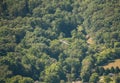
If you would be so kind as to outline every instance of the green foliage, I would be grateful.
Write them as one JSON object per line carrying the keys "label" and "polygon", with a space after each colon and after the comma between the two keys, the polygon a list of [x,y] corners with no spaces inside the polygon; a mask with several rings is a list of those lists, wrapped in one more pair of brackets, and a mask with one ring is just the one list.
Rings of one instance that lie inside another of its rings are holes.
{"label": "green foliage", "polygon": [[34,83],[33,79],[32,79],[28,77],[23,77],[19,75],[17,75],[13,77],[6,80],[6,83]]}
{"label": "green foliage", "polygon": [[[49,83],[60,83],[76,81],[78,79],[84,82],[94,82],[98,81],[98,77],[104,75],[108,76],[106,81],[107,81],[109,77],[109,73],[120,73],[120,68],[105,69],[102,67],[98,67],[104,65],[115,59],[120,58],[120,14],[119,16],[120,11],[119,6],[120,8],[120,1],[118,0],[66,0],[68,1],[62,0],[11,0],[0,0],[0,82],[7,82],[15,83],[13,82],[24,83],[32,83],[35,81]],[[119,77],[118,77],[115,82],[119,81]]]}
{"label": "green foliage", "polygon": [[110,77],[106,76],[104,76],[104,82],[106,83],[110,83],[111,79]]}
{"label": "green foliage", "polygon": [[[25,16],[28,12],[28,2],[26,0],[24,1],[25,0],[19,1],[17,1],[13,0],[15,1],[6,0],[7,5],[8,7],[8,11],[10,16]],[[17,4],[14,4],[15,3]]]}
{"label": "green foliage", "polygon": [[89,56],[87,56],[82,62],[81,74],[80,75],[82,79],[83,82],[87,82],[89,80],[91,71],[90,70],[92,69],[93,63],[93,58]]}
{"label": "green foliage", "polygon": [[114,82],[117,83],[119,83],[120,81],[120,76],[118,76],[116,77]]}
{"label": "green foliage", "polygon": [[97,73],[93,73],[90,77],[90,78],[89,82],[92,83],[97,83],[97,82],[99,79],[99,75]]}
{"label": "green foliage", "polygon": [[1,83],[5,82],[5,78],[7,78],[11,76],[12,75],[12,71],[9,70],[7,65],[0,65],[0,81]]}
{"label": "green foliage", "polygon": [[107,59],[112,60],[118,56],[117,53],[116,49],[107,49],[103,51],[99,53],[99,54],[97,58],[97,63],[98,65],[103,64],[107,62],[106,60],[109,60]]}
{"label": "green foliage", "polygon": [[64,73],[63,75],[61,64],[57,62],[54,63],[47,68],[46,69],[44,72],[44,74],[42,74],[43,79],[42,77],[42,79],[47,83],[54,83],[58,82],[59,83],[61,78],[65,77],[64,76]]}

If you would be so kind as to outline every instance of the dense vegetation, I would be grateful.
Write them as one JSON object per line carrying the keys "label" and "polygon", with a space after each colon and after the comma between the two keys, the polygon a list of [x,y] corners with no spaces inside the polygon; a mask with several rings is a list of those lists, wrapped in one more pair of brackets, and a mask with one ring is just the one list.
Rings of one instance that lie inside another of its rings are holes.
{"label": "dense vegetation", "polygon": [[[115,68],[113,67],[109,69],[104,69],[102,66],[116,59],[120,58],[120,0],[0,0],[0,83],[32,83],[36,82],[41,83],[63,83],[75,81],[80,80],[78,81],[94,83],[100,82],[103,76],[105,83],[120,83],[120,68],[118,67]],[[112,74],[112,78],[110,75],[108,74]]]}

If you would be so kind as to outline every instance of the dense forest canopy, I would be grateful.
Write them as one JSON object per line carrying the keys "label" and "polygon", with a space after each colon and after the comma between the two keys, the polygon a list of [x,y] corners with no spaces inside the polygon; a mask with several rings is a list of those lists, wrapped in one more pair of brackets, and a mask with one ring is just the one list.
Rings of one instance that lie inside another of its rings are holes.
{"label": "dense forest canopy", "polygon": [[36,82],[37,83],[71,83],[75,81],[94,83],[100,82],[109,83],[120,83],[120,65],[119,67],[120,62],[118,62],[118,66],[114,66],[107,68],[102,67],[107,64],[120,58],[120,0],[0,0],[0,83],[32,83]]}

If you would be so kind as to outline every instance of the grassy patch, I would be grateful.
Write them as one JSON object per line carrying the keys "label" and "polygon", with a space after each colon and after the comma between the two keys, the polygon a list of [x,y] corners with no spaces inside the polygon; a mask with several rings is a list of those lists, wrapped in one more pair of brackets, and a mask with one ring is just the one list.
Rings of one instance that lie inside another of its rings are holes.
{"label": "grassy patch", "polygon": [[114,60],[114,61],[107,64],[108,65],[102,66],[106,69],[109,68],[110,70],[111,67],[115,67],[113,68],[119,67],[120,69],[120,59],[118,59]]}

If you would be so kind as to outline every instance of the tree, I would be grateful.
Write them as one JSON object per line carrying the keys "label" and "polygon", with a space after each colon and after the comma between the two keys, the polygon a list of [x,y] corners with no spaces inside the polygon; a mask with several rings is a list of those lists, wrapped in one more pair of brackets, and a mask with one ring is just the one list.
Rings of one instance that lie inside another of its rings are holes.
{"label": "tree", "polygon": [[64,73],[63,71],[62,73],[62,68],[60,63],[58,62],[56,62],[50,65],[50,66],[45,69],[45,71],[40,75],[44,78],[41,79],[45,81],[43,82],[52,83],[59,83],[60,81],[60,79],[65,79],[64,76],[65,78]]}
{"label": "tree", "polygon": [[99,79],[99,75],[97,73],[93,73],[90,77],[90,78],[89,82],[92,83],[97,83],[97,82]]}
{"label": "tree", "polygon": [[12,71],[9,70],[7,65],[0,65],[0,82],[2,83],[6,82],[4,81],[11,76],[12,76]]}
{"label": "tree", "polygon": [[57,76],[55,73],[51,73],[47,75],[46,75],[44,79],[46,80],[43,80],[47,83],[59,83],[60,82],[60,78],[58,74]]}
{"label": "tree", "polygon": [[13,76],[12,78],[8,78],[6,81],[6,83],[34,83],[34,80],[28,77],[23,77],[19,75],[15,75],[17,76]]}
{"label": "tree", "polygon": [[115,71],[114,67],[111,67],[110,71],[111,73],[115,73]]}
{"label": "tree", "polygon": [[107,75],[110,73],[110,69],[109,68],[105,69],[105,70],[104,74]]}
{"label": "tree", "polygon": [[100,67],[97,69],[97,73],[100,75],[103,75],[105,71],[106,70],[102,67]]}
{"label": "tree", "polygon": [[119,83],[120,81],[120,76],[116,76],[114,80],[114,83]]}
{"label": "tree", "polygon": [[111,79],[110,77],[106,76],[104,76],[104,82],[106,83],[110,83]]}
{"label": "tree", "polygon": [[68,73],[66,75],[68,81],[70,82],[76,80],[77,77],[79,77],[79,73],[80,63],[79,59],[75,58],[66,58],[66,61],[65,59],[64,64],[67,64],[63,66],[63,67],[64,72]]}
{"label": "tree", "polygon": [[85,58],[82,62],[82,67],[80,75],[83,82],[88,82],[90,77],[91,71],[92,66],[93,68],[92,62],[93,64],[93,58],[90,56],[89,56],[85,57]]}
{"label": "tree", "polygon": [[32,12],[34,8],[35,8],[41,4],[41,0],[33,1],[35,0],[29,0],[28,3],[29,12],[32,13],[34,12]]}
{"label": "tree", "polygon": [[120,72],[120,70],[118,66],[115,68],[115,72],[116,74]]}

